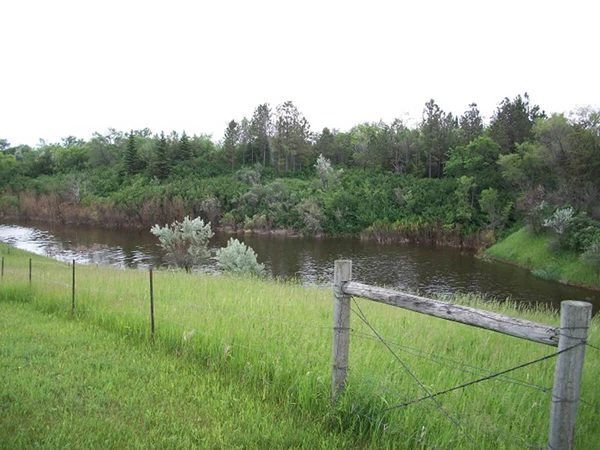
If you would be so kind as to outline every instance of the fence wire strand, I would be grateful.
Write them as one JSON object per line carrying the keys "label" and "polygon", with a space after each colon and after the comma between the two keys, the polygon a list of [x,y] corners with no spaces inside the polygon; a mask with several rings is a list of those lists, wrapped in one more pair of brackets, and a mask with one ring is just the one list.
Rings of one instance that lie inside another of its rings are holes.
{"label": "fence wire strand", "polygon": [[[352,298],[359,312],[358,313],[351,308],[351,309],[371,330],[381,341],[383,344],[394,357],[403,367],[406,371],[429,396],[431,396],[431,394],[427,388],[410,369],[394,351],[390,346],[385,343],[385,341],[372,326],[367,319],[355,298]],[[463,425],[459,422],[447,412],[435,397],[431,397],[438,407],[438,408],[446,417],[450,419],[459,430],[462,431],[470,442],[475,443],[473,439],[466,431]]]}
{"label": "fence wire strand", "polygon": [[[493,374],[494,372],[490,370],[460,362],[443,356],[401,344],[391,342],[386,340],[389,345],[413,356],[421,358],[431,362],[458,370],[467,373],[474,375],[481,375],[482,373]],[[549,392],[553,389],[511,377],[501,377],[500,381],[519,386],[532,388],[545,393]],[[359,338],[376,342],[381,342],[376,336],[372,335],[353,332],[351,335]],[[469,370],[465,368],[474,369]]]}

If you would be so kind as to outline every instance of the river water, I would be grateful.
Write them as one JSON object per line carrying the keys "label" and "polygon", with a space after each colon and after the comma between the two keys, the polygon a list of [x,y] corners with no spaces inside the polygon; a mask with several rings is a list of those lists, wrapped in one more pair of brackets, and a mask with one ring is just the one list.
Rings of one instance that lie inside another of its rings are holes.
{"label": "river water", "polygon": [[[549,303],[558,308],[561,301],[566,299],[588,301],[594,305],[594,313],[600,309],[600,292],[567,286],[535,277],[527,271],[510,265],[478,259],[473,254],[455,249],[401,244],[384,244],[347,237],[324,238],[296,237],[272,235],[241,235],[235,236],[255,250],[271,276],[285,278],[295,278],[306,284],[330,284],[333,276],[333,268],[335,259],[349,259],[353,261],[353,280],[365,283],[419,292],[423,295],[433,294],[450,296],[457,293],[479,293],[485,297],[502,300],[509,298],[522,303]],[[163,264],[163,254],[157,243],[157,238],[147,231],[133,230],[109,230],[98,228],[68,226],[36,222],[19,222],[0,225],[0,240],[19,248],[65,261],[75,260],[79,263],[109,265],[124,267],[144,267]],[[217,233],[210,243],[212,254],[220,247],[224,247],[232,235]],[[216,262],[211,257],[199,270],[217,271]]]}

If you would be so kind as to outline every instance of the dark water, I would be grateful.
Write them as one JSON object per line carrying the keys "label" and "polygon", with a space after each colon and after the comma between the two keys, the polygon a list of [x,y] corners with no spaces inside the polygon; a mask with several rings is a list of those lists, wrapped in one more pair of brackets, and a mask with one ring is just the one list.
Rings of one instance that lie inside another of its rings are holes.
{"label": "dark water", "polygon": [[[597,312],[600,307],[600,292],[572,287],[534,277],[527,271],[505,264],[485,261],[475,258],[473,254],[452,249],[400,244],[379,244],[354,238],[304,238],[267,235],[241,235],[236,237],[254,249],[272,276],[297,279],[306,284],[331,284],[335,259],[351,259],[353,263],[353,279],[365,283],[419,292],[424,295],[430,294],[447,295],[471,292],[502,300],[507,298],[526,303],[550,303],[557,307],[563,299],[590,301]],[[156,237],[147,231],[129,230],[111,230],[83,227],[71,227],[35,222],[21,222],[17,224],[0,225],[0,240],[29,251],[67,261],[74,259],[80,263],[138,267],[163,264],[163,256]],[[211,242],[212,254],[217,248],[225,246],[231,235],[217,234]],[[216,262],[211,258],[200,270],[216,270]]]}

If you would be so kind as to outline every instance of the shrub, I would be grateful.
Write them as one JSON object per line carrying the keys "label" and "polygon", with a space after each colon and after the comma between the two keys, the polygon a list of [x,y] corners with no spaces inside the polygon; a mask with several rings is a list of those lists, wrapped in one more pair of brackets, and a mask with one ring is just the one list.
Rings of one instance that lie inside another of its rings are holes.
{"label": "shrub", "polygon": [[234,238],[230,238],[226,247],[218,250],[216,255],[218,264],[224,271],[243,275],[264,276],[265,272],[264,264],[259,264],[257,260],[257,256],[253,249]]}
{"label": "shrub", "polygon": [[542,225],[546,228],[550,228],[557,236],[560,247],[565,247],[566,235],[569,227],[573,219],[574,211],[570,206],[566,208],[560,209],[560,208],[556,210],[551,218],[544,220]]}
{"label": "shrub", "polygon": [[210,223],[205,224],[201,218],[190,220],[187,215],[182,222],[175,221],[169,226],[161,227],[157,224],[149,230],[159,238],[161,247],[166,251],[166,257],[169,262],[176,266],[183,267],[188,273],[193,266],[197,264],[209,256],[208,246],[208,242],[214,234],[211,229]]}

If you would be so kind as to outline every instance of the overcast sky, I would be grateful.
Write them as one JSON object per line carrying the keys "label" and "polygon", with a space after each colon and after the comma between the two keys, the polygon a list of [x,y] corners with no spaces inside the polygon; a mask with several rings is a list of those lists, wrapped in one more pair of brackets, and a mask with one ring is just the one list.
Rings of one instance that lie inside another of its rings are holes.
{"label": "overcast sky", "polygon": [[411,117],[413,126],[420,120],[424,103],[433,98],[444,111],[460,115],[475,101],[487,121],[501,100],[528,92],[532,101],[547,112],[567,112],[580,105],[600,106],[598,21],[600,6],[599,0],[437,1],[312,1],[246,1],[28,0],[5,0],[0,3],[0,136],[13,144],[37,144],[40,137],[51,143],[71,134],[88,140],[94,131],[102,132],[111,127],[124,131],[148,127],[154,132],[177,130],[192,134],[210,134],[219,141],[229,120],[251,117],[256,106],[267,101],[273,107],[290,99],[307,118],[314,132],[326,126],[346,131],[358,123]]}

